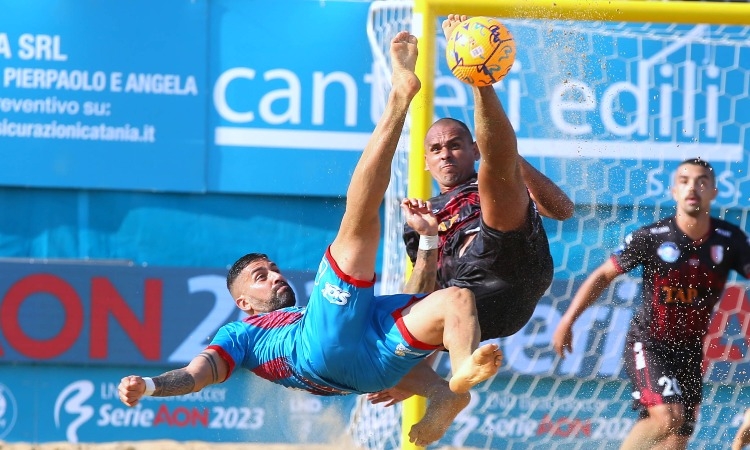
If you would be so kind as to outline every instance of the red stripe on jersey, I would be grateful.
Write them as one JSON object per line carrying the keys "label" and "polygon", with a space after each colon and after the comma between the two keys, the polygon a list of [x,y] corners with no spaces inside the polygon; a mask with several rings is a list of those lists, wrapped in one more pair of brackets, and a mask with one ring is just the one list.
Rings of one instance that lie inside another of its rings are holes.
{"label": "red stripe on jersey", "polygon": [[337,263],[333,258],[330,252],[330,246],[326,249],[325,258],[330,262],[331,267],[339,278],[347,283],[359,288],[367,288],[371,287],[375,284],[376,278],[374,274],[371,281],[358,280],[344,273],[339,267]]}
{"label": "red stripe on jersey", "polygon": [[252,372],[261,377],[268,380],[273,381],[288,378],[294,374],[286,358],[280,357],[264,363],[253,369]]}
{"label": "red stripe on jersey", "polygon": [[216,351],[219,355],[228,365],[228,371],[226,377],[221,382],[226,381],[231,375],[234,369],[236,364],[232,357],[221,347],[217,345],[211,345],[206,348]]}
{"label": "red stripe on jersey", "polygon": [[618,261],[614,256],[610,256],[610,261],[612,261],[618,273],[621,274],[625,273],[625,271],[620,265]]}
{"label": "red stripe on jersey", "polygon": [[248,317],[243,320],[244,322],[257,327],[265,329],[277,328],[281,328],[296,322],[302,318],[302,312],[297,310],[291,311],[277,310],[279,311],[273,311],[269,313],[251,316]]}
{"label": "red stripe on jersey", "polygon": [[405,341],[411,346],[423,350],[435,350],[441,347],[441,345],[434,345],[425,343],[415,338],[407,328],[403,321],[402,311],[409,306],[425,297],[421,297],[413,296],[405,306],[396,310],[392,313],[392,317],[395,319],[395,323]]}

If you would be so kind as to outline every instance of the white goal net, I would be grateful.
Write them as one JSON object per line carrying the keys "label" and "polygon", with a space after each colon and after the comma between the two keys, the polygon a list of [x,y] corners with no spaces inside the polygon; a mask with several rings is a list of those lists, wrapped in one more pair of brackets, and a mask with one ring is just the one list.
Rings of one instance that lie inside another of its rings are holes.
{"label": "white goal net", "polygon": [[[506,359],[499,375],[473,392],[473,400],[441,441],[442,445],[479,448],[617,448],[638,416],[631,408],[629,385],[621,362],[625,333],[641,292],[639,273],[621,276],[574,325],[574,353],[561,361],[550,347],[552,332],[581,282],[635,229],[672,213],[674,204],[668,192],[672,171],[681,160],[699,156],[713,163],[720,192],[713,213],[747,230],[750,205],[750,152],[746,146],[750,131],[750,26],[687,25],[601,22],[502,19],[515,36],[519,55],[509,75],[495,87],[518,134],[520,153],[564,189],[577,205],[574,217],[563,223],[545,221],[555,264],[555,278],[528,325],[514,336],[499,341]],[[737,429],[742,411],[750,405],[748,338],[750,331],[750,303],[745,282],[733,277],[712,321],[706,347],[704,402],[690,448],[725,448]],[[381,278],[384,291],[397,292],[402,287],[406,258],[401,237],[403,220],[397,203],[406,195],[408,139],[402,139],[386,204],[384,265]],[[373,1],[368,28],[376,68],[374,88],[386,99],[390,77],[388,45],[395,32],[412,27],[411,4],[407,1]],[[371,407],[362,400],[352,416],[351,433],[364,448],[400,448],[400,409]],[[437,37],[434,102],[436,117],[452,116],[473,125],[471,90],[452,76],[445,64],[445,40]],[[449,370],[446,357],[436,368],[445,375]]]}

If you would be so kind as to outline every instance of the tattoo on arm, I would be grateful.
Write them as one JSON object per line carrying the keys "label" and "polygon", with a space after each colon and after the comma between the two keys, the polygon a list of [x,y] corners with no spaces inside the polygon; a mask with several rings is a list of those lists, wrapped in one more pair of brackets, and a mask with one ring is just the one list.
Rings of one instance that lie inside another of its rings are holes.
{"label": "tattoo on arm", "polygon": [[192,375],[183,368],[167,372],[159,376],[153,378],[155,389],[153,396],[161,397],[182,395],[192,393],[195,386],[195,381]]}
{"label": "tattoo on arm", "polygon": [[212,383],[218,383],[218,371],[216,363],[212,355],[205,351],[199,354],[198,356],[202,357],[207,360],[211,368],[212,376]]}

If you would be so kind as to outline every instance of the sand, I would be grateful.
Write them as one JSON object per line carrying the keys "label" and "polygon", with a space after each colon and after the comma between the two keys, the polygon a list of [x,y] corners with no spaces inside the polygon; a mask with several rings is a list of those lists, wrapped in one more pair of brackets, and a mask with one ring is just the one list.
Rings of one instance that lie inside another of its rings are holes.
{"label": "sand", "polygon": [[344,446],[318,445],[255,444],[221,443],[214,443],[194,441],[179,442],[171,440],[157,440],[153,441],[123,442],[90,444],[86,443],[78,444],[64,442],[56,443],[31,444],[27,443],[10,443],[0,442],[0,450],[328,450],[338,448],[353,448]]}

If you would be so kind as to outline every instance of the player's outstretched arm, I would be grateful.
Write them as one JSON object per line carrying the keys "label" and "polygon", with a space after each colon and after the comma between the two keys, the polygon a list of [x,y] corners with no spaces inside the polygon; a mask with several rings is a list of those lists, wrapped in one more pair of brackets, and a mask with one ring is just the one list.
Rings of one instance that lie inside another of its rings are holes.
{"label": "player's outstretched arm", "polygon": [[532,199],[536,204],[540,214],[546,217],[561,221],[571,218],[574,212],[575,206],[573,202],[564,191],[545,175],[538,170],[522,157],[519,157],[521,172],[525,183]]}
{"label": "player's outstretched arm", "polygon": [[571,303],[561,319],[553,335],[552,342],[553,347],[556,353],[561,357],[565,357],[565,349],[569,352],[573,352],[572,343],[573,338],[572,329],[574,323],[586,309],[598,299],[603,292],[620,273],[610,258],[608,260],[592,272],[583,283],[576,293]]}
{"label": "player's outstretched arm", "polygon": [[[198,392],[208,385],[218,383],[225,380],[229,372],[228,364],[213,350],[207,349],[194,358],[186,367],[170,371],[151,379],[154,391],[148,395],[161,397],[185,395],[194,392]],[[120,400],[126,405],[131,407],[135,406],[145,394],[148,387],[147,382],[143,377],[135,375],[123,377],[118,387]]]}

